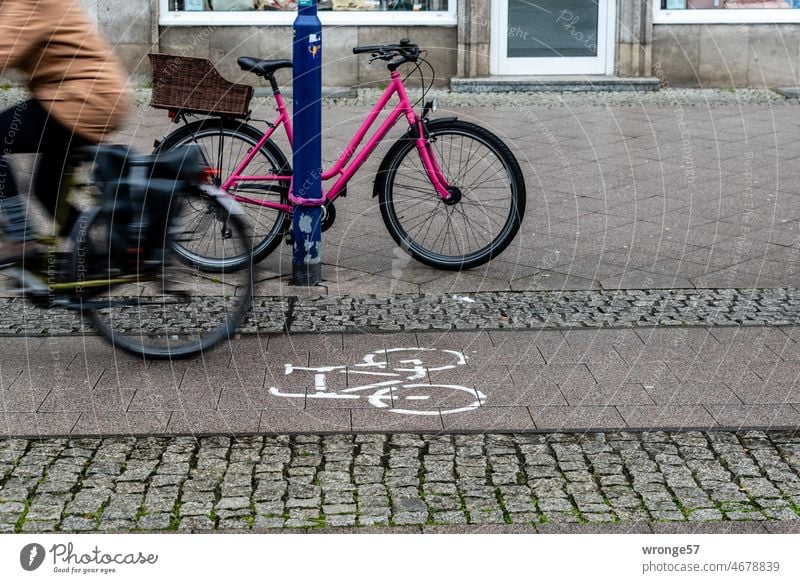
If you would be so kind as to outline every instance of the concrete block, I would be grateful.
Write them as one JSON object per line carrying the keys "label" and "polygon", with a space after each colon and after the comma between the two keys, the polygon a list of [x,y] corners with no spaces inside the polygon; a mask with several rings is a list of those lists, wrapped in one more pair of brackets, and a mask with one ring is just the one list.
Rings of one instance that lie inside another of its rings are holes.
{"label": "concrete block", "polygon": [[358,75],[359,61],[364,57],[353,55],[352,48],[358,44],[358,28],[351,26],[344,26],[340,27],[332,27],[325,30],[323,34],[323,58],[324,62],[323,75],[323,87],[351,87],[358,85]]}
{"label": "concrete block", "polygon": [[151,43],[151,18],[149,2],[132,2],[128,0],[98,0],[97,7],[97,20],[101,31],[106,37],[117,43],[130,44]]}
{"label": "concrete block", "polygon": [[293,31],[291,26],[282,26],[278,27],[270,26],[261,28],[260,37],[260,57],[267,59],[292,59],[292,50]]}
{"label": "concrete block", "polygon": [[118,44],[113,47],[114,52],[124,68],[129,74],[131,82],[135,85],[141,85],[151,79],[151,68],[149,60],[147,56],[151,50],[151,46],[148,42],[147,44]]}
{"label": "concrete block", "polygon": [[[433,66],[436,73],[436,86],[446,86],[451,78],[457,74],[458,51],[456,29],[451,27],[436,27],[425,29],[424,34],[418,29],[413,28],[409,31],[416,36],[416,40],[411,39],[429,52],[427,58]],[[426,76],[430,73],[425,69]]]}
{"label": "concrete block", "polygon": [[747,81],[749,86],[758,88],[779,86],[798,85],[798,34],[800,30],[800,26],[792,24],[784,25],[764,25],[748,25],[749,48],[748,75]]}
{"label": "concrete block", "polygon": [[[262,27],[260,34],[260,50],[259,57],[266,59],[292,59],[292,55],[293,51],[292,46],[293,32],[292,27],[287,26],[277,27]],[[292,84],[292,69],[285,69],[276,73],[276,77],[282,88],[290,89]],[[248,83],[255,85],[257,79],[254,75],[252,79]],[[267,86],[268,84],[262,81],[262,85]]]}
{"label": "concrete block", "polygon": [[208,27],[161,27],[160,34],[160,52],[184,56],[192,56],[204,58],[209,58],[210,54],[210,38],[212,29]]}
{"label": "concrete block", "polygon": [[745,50],[748,45],[748,33],[749,27],[745,25],[717,25],[700,28],[700,46],[698,74],[702,85],[706,87],[747,87],[748,65],[750,50]]}
{"label": "concrete block", "polygon": [[209,39],[210,49],[210,58],[219,72],[227,79],[234,82],[254,85],[258,84],[259,78],[251,73],[241,70],[237,63],[237,59],[242,56],[248,56],[259,57],[261,48],[260,27],[255,27],[230,26],[232,27],[216,27],[211,31]]}
{"label": "concrete block", "polygon": [[[419,32],[416,39],[409,36],[409,29],[404,27],[386,26],[379,26],[375,27],[358,27],[358,46],[395,43],[404,38],[410,38],[414,43],[419,41]],[[389,74],[383,62],[379,61],[370,64],[368,55],[359,55],[358,60],[358,67],[359,85],[377,87],[388,84]]]}
{"label": "concrete block", "polygon": [[654,25],[653,30],[653,41],[652,62],[653,74],[659,78],[664,85],[683,87],[696,87],[700,85],[700,80],[697,73],[700,47],[700,33],[701,25]]}

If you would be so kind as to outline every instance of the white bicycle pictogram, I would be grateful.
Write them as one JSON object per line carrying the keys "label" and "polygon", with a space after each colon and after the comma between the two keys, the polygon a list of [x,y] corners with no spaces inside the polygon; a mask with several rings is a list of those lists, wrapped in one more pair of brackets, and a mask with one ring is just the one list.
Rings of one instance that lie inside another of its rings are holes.
{"label": "white bicycle pictogram", "polygon": [[[476,389],[459,385],[418,382],[426,379],[430,371],[443,371],[466,365],[467,357],[459,351],[428,348],[393,348],[367,354],[362,361],[350,366],[342,365],[310,367],[285,364],[285,373],[287,377],[298,371],[314,373],[314,386],[312,390],[302,392],[288,392],[275,387],[269,389],[270,394],[277,397],[289,398],[358,400],[363,397],[373,406],[395,413],[410,415],[432,415],[468,412],[478,408],[487,397]],[[336,390],[329,389],[328,377],[332,374],[343,374],[356,376],[375,377],[375,382]],[[444,400],[444,405],[439,407],[424,407],[432,400]],[[412,408],[418,402],[422,408]]]}

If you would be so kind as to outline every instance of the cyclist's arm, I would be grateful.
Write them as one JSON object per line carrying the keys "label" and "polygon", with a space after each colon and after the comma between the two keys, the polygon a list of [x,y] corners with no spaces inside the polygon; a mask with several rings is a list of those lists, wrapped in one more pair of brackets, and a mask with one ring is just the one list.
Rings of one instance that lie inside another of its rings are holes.
{"label": "cyclist's arm", "polygon": [[[39,44],[40,40],[46,32],[47,15],[43,15],[37,3],[32,3],[26,0],[0,0],[0,74],[6,73],[8,69],[19,68],[31,55],[32,49]],[[31,67],[35,67],[35,63],[31,63]]]}

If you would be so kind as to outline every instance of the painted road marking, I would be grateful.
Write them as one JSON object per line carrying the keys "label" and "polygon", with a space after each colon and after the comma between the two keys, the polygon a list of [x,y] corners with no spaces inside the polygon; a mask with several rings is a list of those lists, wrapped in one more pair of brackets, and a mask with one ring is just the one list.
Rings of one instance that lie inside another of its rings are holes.
{"label": "painted road marking", "polygon": [[[372,393],[363,395],[372,406],[394,413],[413,415],[431,415],[459,413],[473,411],[486,402],[486,396],[478,390],[460,385],[434,384],[413,382],[426,379],[429,372],[454,369],[467,364],[467,358],[463,353],[453,350],[415,347],[411,348],[394,348],[378,351],[365,355],[362,361],[351,366],[339,365],[314,367],[296,366],[290,363],[285,364],[285,373],[287,377],[297,372],[314,372],[314,393],[270,387],[269,394],[282,398],[333,399],[360,399],[362,395],[354,393]],[[380,377],[390,377],[394,379],[360,385],[337,390],[330,390],[326,381],[330,373],[339,373]],[[423,402],[430,401],[436,397],[447,397],[447,405],[434,409],[415,409],[396,407],[397,401]],[[389,361],[389,355],[396,355],[407,351],[413,358],[401,359],[392,367]],[[397,395],[400,391],[413,389],[413,395]]]}

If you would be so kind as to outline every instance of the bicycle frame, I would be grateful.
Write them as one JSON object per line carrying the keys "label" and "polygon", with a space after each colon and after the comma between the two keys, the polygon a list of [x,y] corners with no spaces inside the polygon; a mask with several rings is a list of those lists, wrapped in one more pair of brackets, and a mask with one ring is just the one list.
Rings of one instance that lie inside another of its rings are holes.
{"label": "bicycle frame", "polygon": [[[432,148],[425,136],[422,119],[415,112],[406,92],[401,75],[396,71],[391,72],[391,82],[333,167],[321,174],[323,182],[339,177],[323,197],[324,203],[335,200],[400,118],[405,116],[410,126],[417,127],[416,145],[426,172],[437,194],[446,201],[452,197],[448,184],[436,161]],[[246,175],[245,171],[262,147],[280,127],[284,127],[289,144],[293,147],[294,137],[291,119],[281,93],[276,91],[275,95],[279,117],[271,124],[256,146],[252,148],[230,176],[222,183],[221,188],[238,202],[270,208],[289,213],[293,211],[293,205],[255,199],[234,193],[238,183],[277,181],[291,181],[293,176],[273,175]],[[399,97],[399,102],[369,140],[361,152],[355,154],[378,117],[395,94]]]}

